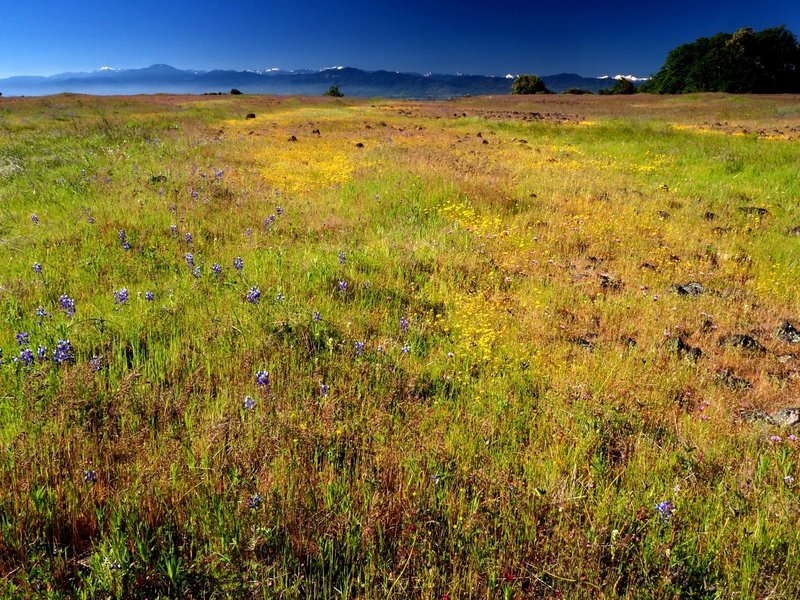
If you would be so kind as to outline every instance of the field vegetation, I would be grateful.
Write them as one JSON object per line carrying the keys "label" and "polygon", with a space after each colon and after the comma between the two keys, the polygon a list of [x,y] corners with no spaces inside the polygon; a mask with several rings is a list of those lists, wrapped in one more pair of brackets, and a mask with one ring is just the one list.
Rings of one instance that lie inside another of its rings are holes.
{"label": "field vegetation", "polygon": [[791,408],[800,405],[800,245],[800,97],[522,96],[427,102],[237,96],[100,98],[66,95],[0,102],[0,597],[99,598],[795,598],[800,596],[798,452]]}

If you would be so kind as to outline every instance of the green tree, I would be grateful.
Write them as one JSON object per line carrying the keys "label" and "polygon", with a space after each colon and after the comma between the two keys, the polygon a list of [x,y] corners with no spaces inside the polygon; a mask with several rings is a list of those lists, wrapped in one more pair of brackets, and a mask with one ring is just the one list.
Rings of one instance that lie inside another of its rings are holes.
{"label": "green tree", "polygon": [[630,95],[636,93],[636,87],[632,81],[623,77],[619,79],[610,87],[599,91],[598,93],[602,95]]}
{"label": "green tree", "polygon": [[332,85],[324,94],[325,96],[338,97],[343,97],[344,95],[340,90],[338,85]]}
{"label": "green tree", "polygon": [[513,81],[511,92],[513,94],[550,94],[543,81],[539,76],[531,74],[523,74],[525,75],[520,75]]}
{"label": "green tree", "polygon": [[233,88],[230,90],[230,94],[233,95],[241,95],[242,93],[241,91],[236,88]]}

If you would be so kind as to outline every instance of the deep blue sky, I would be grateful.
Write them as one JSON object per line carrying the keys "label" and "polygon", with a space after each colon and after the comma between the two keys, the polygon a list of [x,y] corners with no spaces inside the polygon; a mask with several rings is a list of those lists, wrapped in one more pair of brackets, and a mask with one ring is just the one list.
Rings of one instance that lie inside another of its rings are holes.
{"label": "deep blue sky", "polygon": [[0,77],[90,70],[106,65],[119,68],[141,67],[156,63],[196,69],[317,68],[337,65],[402,71],[488,74],[577,72],[584,75],[623,74],[646,75],[660,68],[669,49],[698,37],[747,26],[758,29],[783,23],[800,36],[800,0],[689,0],[622,2],[514,2],[506,0],[421,1],[341,0],[226,2],[219,0],[140,0],[134,3],[123,0],[0,0]]}

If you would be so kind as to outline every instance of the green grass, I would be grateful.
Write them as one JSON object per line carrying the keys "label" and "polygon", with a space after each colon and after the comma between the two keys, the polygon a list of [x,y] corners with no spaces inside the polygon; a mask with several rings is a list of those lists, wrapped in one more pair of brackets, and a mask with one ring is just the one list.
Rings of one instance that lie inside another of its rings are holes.
{"label": "green grass", "polygon": [[[0,103],[0,349],[0,593],[3,597],[170,598],[521,598],[525,597],[790,598],[799,596],[797,446],[778,428],[741,421],[738,411],[789,406],[798,393],[795,350],[773,336],[780,320],[798,318],[798,239],[785,232],[800,224],[796,142],[674,128],[667,118],[644,117],[632,107],[588,125],[397,113],[409,104],[267,99],[130,99],[65,96]],[[280,182],[337,151],[331,169],[353,168],[345,183],[286,192]],[[768,348],[762,355],[721,347],[720,336],[749,332]],[[23,366],[15,335],[27,331],[32,350],[46,346],[46,358]],[[74,346],[74,362],[56,366],[52,350],[64,338]],[[677,296],[671,285],[699,280],[708,290],[700,297]],[[674,353],[678,336],[704,353],[695,363]],[[733,389],[720,382],[723,368],[748,381],[749,389]],[[731,102],[700,96],[706,120]],[[77,302],[73,318],[58,306],[63,293]],[[676,511],[662,518],[654,506],[668,499]],[[255,385],[259,370],[270,372],[269,388]],[[244,299],[254,285],[262,292],[258,305]],[[760,218],[738,210],[750,206],[770,211]],[[116,305],[113,292],[128,289],[129,301]]]}

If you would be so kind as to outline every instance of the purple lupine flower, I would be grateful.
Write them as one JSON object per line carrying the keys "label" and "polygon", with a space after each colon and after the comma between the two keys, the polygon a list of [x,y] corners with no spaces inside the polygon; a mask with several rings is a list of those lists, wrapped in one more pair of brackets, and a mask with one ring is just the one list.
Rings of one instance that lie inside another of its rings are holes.
{"label": "purple lupine flower", "polygon": [[360,341],[356,341],[354,347],[356,356],[362,356],[364,352],[364,342]]}
{"label": "purple lupine flower", "polygon": [[39,306],[36,311],[36,315],[41,318],[47,316],[47,313],[44,308],[44,307]]}
{"label": "purple lupine flower", "polygon": [[95,222],[95,220],[93,216],[89,215],[87,218],[87,223],[90,224],[94,224]]}
{"label": "purple lupine flower", "polygon": [[119,230],[118,234],[118,238],[121,243],[123,243],[127,240],[127,236],[125,230]]}
{"label": "purple lupine flower", "polygon": [[346,260],[346,255],[344,251],[340,251],[338,255],[339,261],[339,262],[341,265],[345,264]]}
{"label": "purple lupine flower", "polygon": [[248,227],[246,231],[246,235],[251,236],[253,235],[253,231],[252,227]]}
{"label": "purple lupine flower", "polygon": [[233,262],[233,264],[234,268],[238,271],[242,271],[244,266],[244,263],[242,258],[240,257],[236,257]]}
{"label": "purple lupine flower", "polygon": [[97,475],[96,471],[92,469],[84,470],[83,478],[84,482],[93,484],[97,482]]}
{"label": "purple lupine flower", "polygon": [[284,295],[282,293],[278,293],[276,296],[276,301],[281,302],[285,299]]}
{"label": "purple lupine flower", "polygon": [[408,330],[409,326],[409,322],[407,318],[403,315],[400,319],[399,324],[401,332],[401,333],[406,334]]}
{"label": "purple lupine flower", "polygon": [[185,260],[188,266],[190,267],[194,267],[194,258],[192,253],[186,253],[185,256]]}
{"label": "purple lupine flower", "polygon": [[30,348],[26,347],[20,351],[19,360],[25,367],[30,366],[34,361],[34,355]]}
{"label": "purple lupine flower", "polygon": [[261,495],[257,493],[253,494],[248,501],[248,508],[253,510],[258,509],[261,505],[263,501]]}
{"label": "purple lupine flower", "polygon": [[265,387],[269,386],[270,382],[269,373],[266,371],[261,370],[256,373],[256,384],[260,387]]}
{"label": "purple lupine flower", "polygon": [[144,296],[146,301],[151,302],[154,300],[154,293],[151,291],[146,291]]}
{"label": "purple lupine flower", "polygon": [[321,385],[320,383],[320,390],[321,396],[326,397],[329,395],[330,391],[330,385],[322,383]]}
{"label": "purple lupine flower", "polygon": [[197,199],[199,195],[197,191],[198,190],[192,189],[190,192],[190,197],[193,199]]}
{"label": "purple lupine flower", "polygon": [[62,294],[59,298],[59,303],[60,307],[64,310],[68,317],[73,317],[76,311],[75,301],[66,294]]}
{"label": "purple lupine flower", "polygon": [[18,346],[28,347],[29,343],[29,336],[28,332],[21,332],[16,334],[15,338],[17,342]]}
{"label": "purple lupine flower", "polygon": [[254,409],[256,402],[254,398],[248,395],[246,395],[243,401],[243,405],[244,409],[249,410],[250,410]]}
{"label": "purple lupine flower", "polygon": [[674,504],[670,500],[666,500],[655,505],[655,509],[658,513],[660,518],[664,521],[669,521],[676,508]]}
{"label": "purple lupine flower", "polygon": [[115,304],[123,304],[127,303],[129,298],[129,294],[127,288],[122,288],[113,292]]}
{"label": "purple lupine flower", "polygon": [[185,241],[187,244],[191,244],[193,241],[193,237],[191,233],[189,232],[187,232],[184,236]]}
{"label": "purple lupine flower", "polygon": [[41,361],[43,361],[47,359],[47,348],[43,346],[38,346],[37,351],[37,358]]}
{"label": "purple lupine flower", "polygon": [[220,179],[223,177],[224,173],[224,171],[222,170],[217,170],[215,167],[214,171],[214,175],[215,179]]}
{"label": "purple lupine flower", "polygon": [[401,352],[404,354],[406,354],[410,353],[411,349],[411,346],[408,344],[406,344],[401,347]]}
{"label": "purple lupine flower", "polygon": [[33,271],[38,274],[42,272],[42,266],[39,262],[35,262],[32,266]]}
{"label": "purple lupine flower", "polygon": [[281,206],[277,206],[276,209],[276,213],[278,216],[282,216],[284,211],[283,210]]}
{"label": "purple lupine flower", "polygon": [[312,317],[313,322],[320,322],[322,319],[319,311],[314,311]]}
{"label": "purple lupine flower", "polygon": [[176,224],[172,224],[170,227],[170,229],[171,235],[176,236],[178,235],[178,227]]}
{"label": "purple lupine flower", "polygon": [[261,292],[257,286],[253,286],[246,294],[246,299],[248,303],[255,304],[259,304]]}
{"label": "purple lupine flower", "polygon": [[131,245],[126,239],[122,244],[122,248],[127,251],[131,249]]}
{"label": "purple lupine flower", "polygon": [[102,370],[102,361],[100,356],[94,355],[90,361],[90,364],[94,372],[98,372]]}
{"label": "purple lupine flower", "polygon": [[195,267],[192,272],[192,275],[196,278],[200,278],[202,274],[200,267]]}
{"label": "purple lupine flower", "polygon": [[341,279],[338,283],[338,289],[343,293],[347,291],[347,282]]}
{"label": "purple lupine flower", "polygon": [[221,275],[222,273],[222,268],[220,264],[218,263],[213,263],[212,268],[212,272],[216,275]]}
{"label": "purple lupine flower", "polygon": [[53,353],[53,359],[56,364],[60,365],[64,363],[74,362],[74,350],[69,340],[62,339],[57,341],[56,347]]}
{"label": "purple lupine flower", "polygon": [[34,225],[36,225],[39,223],[39,219],[37,214],[35,213],[34,212],[31,216],[31,220]]}

